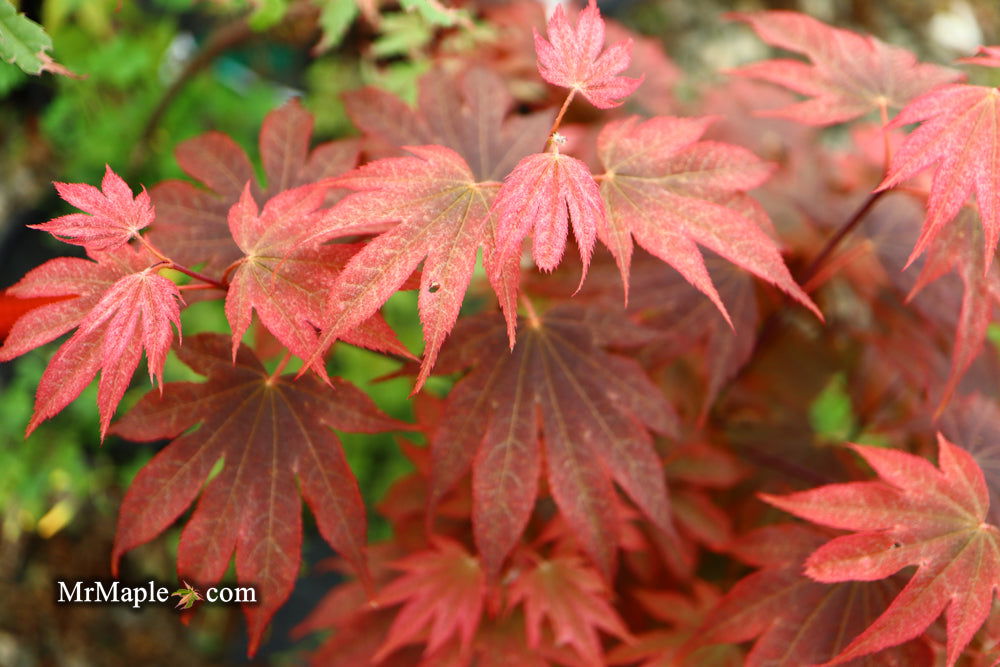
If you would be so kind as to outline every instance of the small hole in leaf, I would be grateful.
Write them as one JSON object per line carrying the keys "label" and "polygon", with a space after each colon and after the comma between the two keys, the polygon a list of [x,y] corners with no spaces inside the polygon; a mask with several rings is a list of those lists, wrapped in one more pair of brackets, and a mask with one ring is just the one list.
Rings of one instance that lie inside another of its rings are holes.
{"label": "small hole in leaf", "polygon": [[902,544],[898,542],[894,542],[891,548],[894,549],[898,549],[902,547],[903,546]]}
{"label": "small hole in leaf", "polygon": [[428,293],[435,293],[440,290],[441,285],[437,282],[433,282],[429,285],[428,289]]}

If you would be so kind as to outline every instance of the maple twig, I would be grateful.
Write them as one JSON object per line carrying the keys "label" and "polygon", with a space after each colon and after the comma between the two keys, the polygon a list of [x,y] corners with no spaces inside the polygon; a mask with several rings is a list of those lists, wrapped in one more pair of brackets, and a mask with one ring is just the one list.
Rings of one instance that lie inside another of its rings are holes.
{"label": "maple twig", "polygon": [[558,113],[550,129],[543,152],[548,151],[553,141],[553,137],[559,128],[562,121],[576,93],[576,88],[570,90],[570,91]]}
{"label": "maple twig", "polygon": [[212,287],[227,291],[228,285],[190,269],[183,265],[179,264],[170,258],[142,235],[138,235],[137,237],[141,244],[151,253],[160,260],[165,266],[161,267],[175,270]]}
{"label": "maple twig", "polygon": [[829,239],[820,252],[807,267],[797,282],[801,284],[807,283],[816,276],[843,240],[857,227],[874,205],[889,190],[881,190],[872,193],[855,212],[847,222],[841,226],[833,236]]}

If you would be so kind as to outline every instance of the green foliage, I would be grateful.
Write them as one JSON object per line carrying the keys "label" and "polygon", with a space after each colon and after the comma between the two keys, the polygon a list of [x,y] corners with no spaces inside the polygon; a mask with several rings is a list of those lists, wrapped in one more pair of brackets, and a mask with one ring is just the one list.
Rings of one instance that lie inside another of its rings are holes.
{"label": "green foliage", "polygon": [[52,48],[52,40],[40,25],[17,12],[14,6],[7,0],[0,0],[0,56],[4,61],[15,65],[28,74],[40,74],[51,61],[46,52]]}

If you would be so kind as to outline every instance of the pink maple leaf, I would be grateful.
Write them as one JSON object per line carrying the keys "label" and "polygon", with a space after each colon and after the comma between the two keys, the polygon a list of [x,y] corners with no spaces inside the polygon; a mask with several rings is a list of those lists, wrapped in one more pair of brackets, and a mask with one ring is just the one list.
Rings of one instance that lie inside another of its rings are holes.
{"label": "pink maple leaf", "polygon": [[91,250],[112,250],[125,244],[153,221],[154,211],[148,194],[145,189],[133,198],[131,188],[107,165],[100,190],[88,184],[54,182],[59,194],[64,200],[85,212],[68,214],[38,225],[29,225],[29,227],[47,232],[67,243],[84,246]]}
{"label": "pink maple leaf", "polygon": [[544,39],[534,30],[535,47],[538,58],[538,69],[543,79],[552,84],[578,91],[596,107],[606,109],[618,106],[641,84],[643,78],[616,76],[630,65],[632,43],[630,39],[617,43],[602,53],[605,34],[605,24],[594,0],[589,0],[589,4],[580,14],[575,28],[571,26],[561,6],[557,7],[547,25],[548,40]]}

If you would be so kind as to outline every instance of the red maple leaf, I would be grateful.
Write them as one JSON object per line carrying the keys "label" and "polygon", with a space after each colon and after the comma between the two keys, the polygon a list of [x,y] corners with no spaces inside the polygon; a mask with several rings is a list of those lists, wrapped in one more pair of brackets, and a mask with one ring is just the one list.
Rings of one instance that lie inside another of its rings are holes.
{"label": "red maple leaf", "polygon": [[903,452],[858,445],[852,446],[881,477],[880,481],[833,484],[786,496],[762,495],[767,502],[815,523],[860,532],[836,538],[815,551],[806,562],[806,574],[820,582],[882,580],[908,566],[918,566],[915,574],[883,613],[830,662],[840,663],[902,643],[919,635],[945,610],[947,629],[947,665],[952,665],[986,619],[1000,581],[1000,529],[985,522],[990,501],[983,474],[971,455],[939,436],[939,469],[921,457]]}
{"label": "red maple leaf", "polygon": [[561,6],[557,6],[547,25],[547,41],[533,29],[539,71],[543,79],[551,84],[577,91],[598,108],[606,109],[618,106],[640,85],[643,79],[617,76],[629,66],[632,44],[631,39],[615,44],[602,53],[605,37],[605,24],[594,0],[589,0],[588,6],[580,13],[575,27],[571,26]]}
{"label": "red maple leaf", "polygon": [[606,353],[604,346],[628,347],[648,341],[649,333],[610,312],[564,306],[552,309],[528,328],[509,353],[504,323],[495,317],[479,317],[460,323],[461,331],[444,351],[441,364],[450,373],[472,366],[472,371],[451,390],[440,425],[431,438],[432,470],[430,505],[434,506],[472,467],[473,499],[473,533],[487,573],[494,577],[520,537],[535,506],[543,448],[550,492],[578,542],[609,580],[614,570],[619,534],[619,522],[612,480],[618,483],[661,532],[673,533],[663,469],[647,429],[670,434],[676,427],[673,410],[635,361]]}
{"label": "red maple leaf", "polygon": [[40,381],[36,396],[35,410],[26,430],[29,434],[43,421],[55,415],[79,395],[100,370],[98,401],[102,438],[145,350],[150,377],[159,379],[173,336],[172,323],[180,332],[179,305],[181,297],[176,285],[155,272],[155,261],[146,250],[124,245],[110,252],[91,251],[93,261],[60,257],[32,270],[8,291],[16,297],[56,297],[78,294],[78,297],[37,308],[18,320],[0,351],[0,361],[6,361],[46,343],[76,327],[78,331],[55,352]]}
{"label": "red maple leaf", "polygon": [[1000,123],[1000,88],[955,84],[939,87],[909,103],[889,125],[889,129],[921,121],[921,126],[908,135],[900,148],[893,156],[887,175],[876,191],[882,191],[900,184],[931,165],[937,164],[927,204],[927,215],[908,263],[912,263],[938,236],[945,225],[956,217],[974,190],[984,231],[984,272],[990,267],[1000,236],[1000,138],[997,128]]}
{"label": "red maple leaf", "polygon": [[[586,165],[581,160],[555,152],[532,154],[524,158],[504,180],[493,205],[493,212],[497,218],[497,246],[498,260],[493,267],[501,271],[512,258],[519,259],[523,239],[531,232],[533,237],[532,254],[536,264],[542,271],[552,271],[562,259],[570,224],[579,249],[583,267],[581,283],[586,275],[598,229],[606,225],[604,207],[597,184]],[[505,311],[509,319],[515,317],[516,313]]]}
{"label": "red maple leaf", "polygon": [[[430,549],[413,554],[397,562],[395,567],[407,573],[391,582],[382,590],[377,599],[379,605],[391,605],[407,601],[396,616],[385,640],[374,657],[374,662],[379,662],[405,644],[423,640],[426,644],[424,654],[429,655],[439,649],[455,635],[459,636],[463,654],[469,651],[481,619],[486,591],[486,577],[478,560],[457,543],[437,536]],[[428,631],[429,635],[424,638],[423,633]]]}
{"label": "red maple leaf", "polygon": [[184,172],[203,184],[204,189],[186,181],[169,180],[156,185],[150,193],[158,214],[157,222],[150,231],[150,239],[173,260],[189,267],[204,263],[207,274],[220,273],[243,255],[231,236],[227,220],[228,211],[238,200],[246,184],[251,181],[255,199],[261,204],[280,192],[342,173],[357,164],[358,140],[330,142],[308,151],[314,118],[295,99],[282,107],[268,114],[261,127],[259,142],[260,154],[267,180],[266,189],[258,184],[253,166],[243,149],[228,136],[219,132],[210,132],[180,143],[175,150],[177,160]]}
{"label": "red maple leaf", "polygon": [[[158,536],[188,508],[205,484],[201,498],[181,535],[178,551],[178,574],[201,585],[217,582],[226,571],[235,549],[238,581],[256,584],[260,603],[245,607],[250,637],[249,654],[253,654],[272,615],[290,594],[298,572],[302,532],[300,492],[310,506],[321,535],[370,583],[364,561],[365,513],[358,487],[332,428],[356,432],[377,432],[406,426],[381,415],[369,398],[353,386],[336,378],[328,386],[311,374],[293,382],[293,375],[272,377],[248,348],[239,347],[234,365],[228,336],[203,333],[189,338],[176,352],[187,365],[208,379],[203,383],[169,383],[159,392],[148,393],[114,428],[115,433],[131,440],[146,441],[176,438],[139,471],[121,505],[112,559],[114,572],[123,553]],[[205,485],[213,468],[222,459],[222,470]]]}
{"label": "red maple leaf", "polygon": [[154,213],[149,194],[144,190],[133,198],[131,188],[107,165],[101,189],[85,184],[54,183],[59,195],[70,204],[86,212],[65,215],[41,224],[27,226],[47,232],[67,243],[84,246],[90,250],[114,250],[138,235],[140,231],[153,222]]}
{"label": "red maple leaf", "polygon": [[962,377],[979,353],[986,338],[995,303],[1000,303],[1000,271],[990,265],[984,271],[982,254],[978,250],[978,243],[981,235],[972,210],[967,208],[958,214],[958,219],[943,230],[928,251],[923,268],[909,296],[914,296],[930,283],[952,270],[958,273],[963,285],[962,300],[957,320],[952,355],[951,367],[939,403],[938,413],[947,404]]}
{"label": "red maple leaf", "polygon": [[503,79],[485,67],[473,67],[459,77],[449,75],[440,69],[433,69],[421,78],[418,85],[417,106],[415,110],[390,93],[371,87],[344,94],[345,106],[355,125],[366,133],[366,152],[370,152],[373,143],[379,157],[402,146],[438,145],[450,148],[461,155],[478,181],[498,181],[508,174],[521,158],[534,151],[542,143],[554,117],[554,111],[550,109],[526,115],[509,114],[514,102]]}
{"label": "red maple leaf", "polygon": [[765,213],[745,192],[765,182],[773,167],[741,147],[710,141],[698,141],[713,119],[658,117],[641,122],[635,117],[607,124],[598,138],[598,154],[606,172],[598,177],[608,212],[607,224],[598,227],[598,237],[610,249],[620,267],[627,295],[633,239],[649,252],[671,265],[717,306],[727,320],[731,321],[705,266],[699,244],[783,290],[822,318],[816,306],[794,281],[782,259],[776,244],[763,230],[770,224]]}
{"label": "red maple leaf", "polygon": [[[692,651],[713,643],[739,643],[755,638],[755,643],[742,663],[750,667],[794,667],[825,662],[837,655],[851,639],[882,613],[902,586],[895,578],[871,582],[819,583],[803,575],[802,564],[810,552],[822,544],[828,535],[813,527],[786,524],[769,526],[752,531],[731,547],[737,559],[762,569],[740,580],[718,603],[680,652],[681,656],[692,655]],[[884,664],[926,664],[928,651],[924,645],[917,643],[897,647],[884,656]]]}
{"label": "red maple leaf", "polygon": [[[355,244],[324,244],[314,237],[309,242],[302,242],[329,216],[317,209],[325,199],[325,188],[305,186],[285,191],[268,200],[260,212],[247,184],[238,202],[229,211],[229,226],[236,245],[246,254],[233,271],[226,297],[226,314],[231,326],[234,356],[242,338],[252,321],[252,313],[255,309],[262,324],[292,353],[302,358],[309,358],[315,350],[318,339],[316,328],[322,321],[325,301],[340,271],[361,248]],[[341,336],[344,341],[367,348],[411,356],[379,314],[375,313]],[[324,378],[327,372],[318,358],[312,367]]]}
{"label": "red maple leaf", "polygon": [[777,84],[813,99],[779,109],[765,111],[762,115],[779,116],[812,125],[827,125],[844,122],[880,109],[901,108],[914,98],[944,84],[960,79],[962,74],[954,70],[935,65],[919,63],[911,51],[886,44],[873,37],[831,27],[806,15],[788,11],[769,11],[748,14],[734,13],[729,17],[748,22],[763,40],[769,44],[808,56],[812,64],[787,59],[771,60],[742,67],[732,73]]}
{"label": "red maple leaf", "polygon": [[[331,288],[320,343],[321,350],[371,316],[405,282],[423,260],[418,303],[426,347],[415,391],[423,384],[435,362],[440,347],[454,325],[475,266],[477,249],[482,246],[487,267],[494,267],[496,233],[490,209],[497,187],[494,183],[478,183],[463,158],[450,149],[440,146],[407,147],[415,157],[389,158],[372,162],[328,183],[360,191],[341,201],[330,214],[339,219],[399,223],[367,244],[348,263]],[[505,282],[517,279],[516,266],[490,272],[500,299],[512,310],[514,289]]]}
{"label": "red maple leaf", "polygon": [[603,665],[602,650],[598,629],[629,641],[631,636],[621,619],[609,602],[610,595],[606,585],[596,571],[586,566],[579,557],[568,555],[541,560],[531,568],[521,572],[510,586],[508,603],[510,607],[523,604],[529,646],[538,647],[541,641],[543,620],[547,619],[553,631],[555,646],[566,645],[573,647],[587,665]]}

